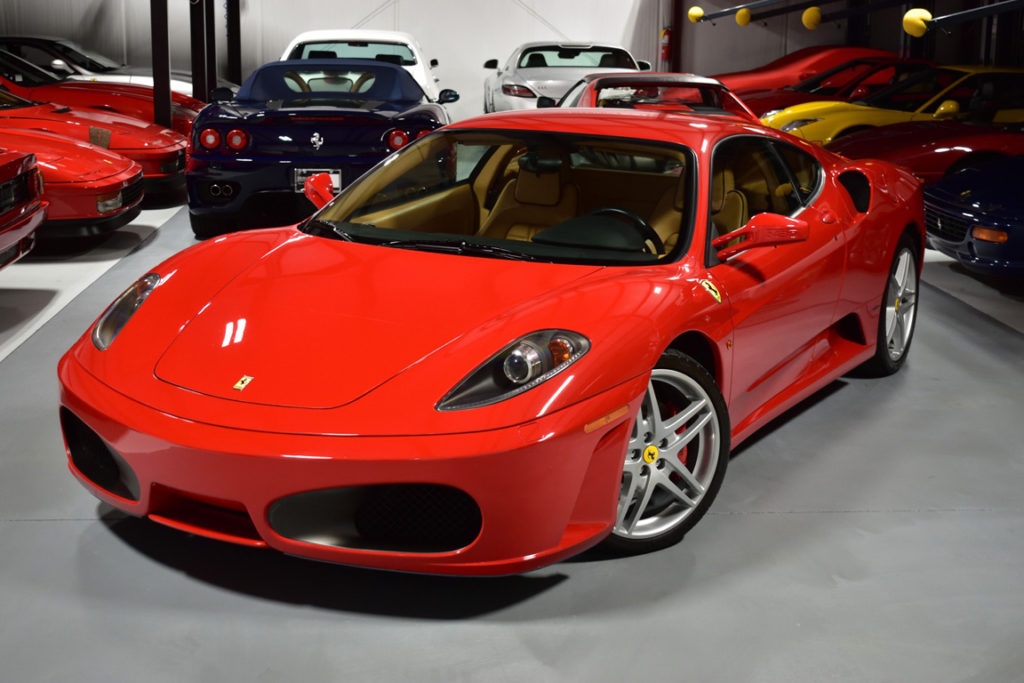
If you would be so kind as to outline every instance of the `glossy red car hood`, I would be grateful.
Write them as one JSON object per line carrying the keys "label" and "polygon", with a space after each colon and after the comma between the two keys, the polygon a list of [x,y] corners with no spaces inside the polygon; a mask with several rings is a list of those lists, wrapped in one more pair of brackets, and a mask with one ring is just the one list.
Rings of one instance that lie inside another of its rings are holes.
{"label": "glossy red car hood", "polygon": [[[155,373],[161,380],[201,394],[257,404],[312,408],[330,408],[350,403],[456,339],[497,321],[507,312],[599,269],[594,267],[565,266],[429,253],[332,241],[302,235],[269,252],[225,286],[184,327],[156,363]],[[234,388],[244,375],[253,378],[243,389]],[[469,302],[487,300],[488,307],[470,306]],[[513,339],[500,339],[493,352]]]}
{"label": "glossy red car hood", "polygon": [[109,148],[113,150],[160,149],[185,142],[181,135],[159,125],[119,114],[71,109],[50,104],[42,104],[34,106],[0,110],[0,126],[6,129],[40,130]]}
{"label": "glossy red car hood", "polygon": [[46,184],[55,183],[79,183],[102,179],[130,169],[135,163],[123,156],[95,146],[40,131],[0,129],[0,147],[35,154]]}
{"label": "glossy red car hood", "polygon": [[[957,141],[975,135],[984,135],[1001,132],[994,128],[954,121],[915,121],[888,125],[840,137],[825,147],[830,151],[852,158],[879,158],[899,162],[902,155],[919,147],[923,150],[940,145],[942,141],[947,141],[951,145],[955,145]],[[1007,136],[1020,136],[1016,132]]]}

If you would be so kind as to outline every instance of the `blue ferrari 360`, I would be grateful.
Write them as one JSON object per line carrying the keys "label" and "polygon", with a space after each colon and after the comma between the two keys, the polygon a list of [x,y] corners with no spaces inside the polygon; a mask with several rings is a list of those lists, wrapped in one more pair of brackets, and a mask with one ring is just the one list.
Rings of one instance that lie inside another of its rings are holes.
{"label": "blue ferrari 360", "polygon": [[388,155],[449,121],[442,104],[458,100],[457,92],[443,89],[437,102],[431,101],[412,77],[399,65],[383,60],[306,59],[268,63],[254,71],[234,97],[212,103],[202,110],[193,124],[186,175],[191,226],[199,239],[235,230],[296,223],[315,209],[302,193],[305,178],[318,173],[329,173],[336,193]]}

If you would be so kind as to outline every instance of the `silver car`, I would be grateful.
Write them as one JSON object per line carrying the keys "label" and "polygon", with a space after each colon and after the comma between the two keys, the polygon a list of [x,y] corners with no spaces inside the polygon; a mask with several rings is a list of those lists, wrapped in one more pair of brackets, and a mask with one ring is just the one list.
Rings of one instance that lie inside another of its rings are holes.
{"label": "silver car", "polygon": [[626,49],[617,46],[594,44],[560,44],[549,42],[530,42],[516,48],[500,69],[496,58],[486,61],[483,68],[496,70],[484,83],[484,112],[488,112],[536,108],[538,97],[561,98],[569,88],[587,74],[597,71],[605,73],[650,70],[649,62],[634,59]]}

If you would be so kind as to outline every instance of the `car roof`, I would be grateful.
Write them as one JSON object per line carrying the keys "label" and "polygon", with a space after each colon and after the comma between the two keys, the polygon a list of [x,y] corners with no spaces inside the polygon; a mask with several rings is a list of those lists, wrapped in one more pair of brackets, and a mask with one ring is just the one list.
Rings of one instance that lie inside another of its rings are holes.
{"label": "car roof", "polygon": [[384,40],[405,43],[418,47],[418,42],[411,34],[397,31],[369,29],[319,29],[299,33],[288,43],[292,45],[304,42],[330,40]]}
{"label": "car roof", "polygon": [[794,142],[793,137],[736,117],[712,117],[696,114],[658,112],[654,111],[587,108],[546,108],[538,110],[523,110],[493,113],[459,121],[449,125],[445,129],[493,129],[572,133],[674,143],[683,142],[697,148],[695,143],[708,136],[715,138],[735,134],[753,134]]}
{"label": "car roof", "polygon": [[601,48],[612,48],[624,50],[627,49],[617,44],[598,42],[578,42],[551,40],[545,41],[536,41],[524,43],[517,47],[516,51],[522,51],[529,48],[548,46],[554,46],[568,48],[590,48],[594,47]]}

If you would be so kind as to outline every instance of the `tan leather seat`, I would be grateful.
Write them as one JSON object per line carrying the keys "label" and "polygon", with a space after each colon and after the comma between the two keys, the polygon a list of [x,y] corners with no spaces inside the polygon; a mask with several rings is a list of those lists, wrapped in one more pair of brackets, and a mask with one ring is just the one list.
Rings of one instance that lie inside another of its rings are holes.
{"label": "tan leather seat", "polygon": [[678,242],[682,219],[682,213],[685,205],[686,183],[681,179],[671,188],[664,193],[652,212],[649,223],[663,241],[666,253],[670,252]]}
{"label": "tan leather seat", "polygon": [[729,168],[722,167],[715,170],[711,184],[711,221],[716,233],[713,237],[723,235],[742,227],[749,219],[749,210],[746,196],[736,188],[733,171]]}
{"label": "tan leather seat", "polygon": [[483,236],[529,241],[538,232],[559,222],[576,216],[578,212],[578,189],[566,181],[564,167],[561,171],[539,173],[521,169],[517,177],[504,187],[479,232]]}

